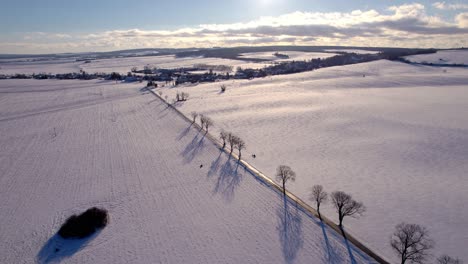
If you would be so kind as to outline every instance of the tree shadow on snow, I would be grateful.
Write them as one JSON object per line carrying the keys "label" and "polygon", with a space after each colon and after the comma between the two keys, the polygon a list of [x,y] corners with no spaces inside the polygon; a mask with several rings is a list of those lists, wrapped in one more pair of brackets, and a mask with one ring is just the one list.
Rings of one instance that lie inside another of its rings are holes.
{"label": "tree shadow on snow", "polygon": [[219,154],[217,158],[211,163],[208,173],[207,172],[207,177],[210,177],[216,174],[218,171],[220,165],[221,157],[223,152],[222,149],[219,149]]}
{"label": "tree shadow on snow", "polygon": [[139,89],[139,92],[143,94],[147,94],[150,93],[148,89],[150,88],[144,87],[143,87]]}
{"label": "tree shadow on snow", "polygon": [[81,239],[65,239],[57,234],[53,235],[46,243],[41,249],[37,255],[37,263],[41,264],[62,262],[65,259],[70,257],[79,251],[87,246],[89,242],[93,240],[102,231],[98,230],[92,235],[88,237]]}
{"label": "tree shadow on snow", "polygon": [[177,140],[179,140],[186,136],[189,132],[193,124],[192,122],[186,129],[185,129],[177,136]]}
{"label": "tree shadow on snow", "polygon": [[324,252],[326,252],[326,256],[324,256],[324,263],[330,263],[335,264],[342,263],[346,262],[341,258],[341,256],[330,243],[330,241],[327,234],[327,228],[325,224],[321,221],[320,221],[319,225],[321,226],[323,235],[324,236],[324,240],[323,242]]}
{"label": "tree shadow on snow", "polygon": [[193,161],[193,160],[197,155],[204,147],[204,142],[205,134],[201,135],[202,134],[198,132],[192,140],[185,148],[182,152],[182,156],[183,156],[186,163],[189,163]]}
{"label": "tree shadow on snow", "polygon": [[279,207],[277,211],[278,221],[278,225],[277,230],[278,230],[284,258],[286,263],[293,263],[297,255],[298,251],[302,248],[303,244],[302,224],[302,220],[300,212],[296,206],[289,204],[287,198],[283,196],[283,205]]}
{"label": "tree shadow on snow", "polygon": [[354,264],[356,264],[357,263],[355,259],[353,254],[353,250],[346,236],[346,232],[344,231],[344,227],[342,227],[342,232],[344,239],[345,244],[347,248],[351,263]]}
{"label": "tree shadow on snow", "polygon": [[168,110],[167,112],[168,108],[165,108],[163,109],[158,112],[156,117],[159,119],[162,119],[168,115],[169,111]]}
{"label": "tree shadow on snow", "polygon": [[[234,159],[229,156],[228,159],[220,169],[218,178],[214,189],[214,193],[218,193],[222,194],[227,201],[232,201],[235,191],[236,187],[239,186],[243,176],[238,170],[240,164]],[[211,165],[214,169],[217,166],[216,163]],[[219,165],[220,156],[216,161]],[[210,170],[211,172],[211,167]]]}

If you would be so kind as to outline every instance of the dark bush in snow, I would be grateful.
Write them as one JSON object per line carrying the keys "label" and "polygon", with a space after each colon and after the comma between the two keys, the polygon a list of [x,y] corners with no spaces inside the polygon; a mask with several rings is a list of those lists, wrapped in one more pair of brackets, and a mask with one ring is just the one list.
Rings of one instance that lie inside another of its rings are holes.
{"label": "dark bush in snow", "polygon": [[98,228],[103,228],[107,225],[109,217],[108,212],[104,209],[94,207],[89,209],[83,213],[79,215],[74,215],[70,216],[62,226],[58,232],[59,235],[64,238],[83,238],[88,236],[95,232]]}

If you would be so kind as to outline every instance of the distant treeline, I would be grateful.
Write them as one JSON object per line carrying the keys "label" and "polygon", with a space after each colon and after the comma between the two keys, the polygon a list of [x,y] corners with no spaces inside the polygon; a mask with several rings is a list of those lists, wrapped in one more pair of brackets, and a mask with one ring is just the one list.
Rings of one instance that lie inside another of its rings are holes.
{"label": "distant treeline", "polygon": [[[219,58],[243,60],[256,61],[269,61],[266,59],[260,59],[244,58],[240,55],[244,53],[261,52],[284,52],[288,51],[309,52],[329,52],[326,50],[339,49],[347,49],[360,50],[373,51],[390,54],[402,54],[399,56],[406,56],[405,54],[411,55],[423,53],[432,53],[438,51],[434,49],[417,49],[397,48],[355,47],[331,46],[260,46],[258,47],[243,47],[221,48],[202,49],[180,52],[176,53],[176,57],[204,57]],[[334,51],[333,53],[338,53]]]}
{"label": "distant treeline", "polygon": [[[367,62],[383,59],[404,61],[404,56],[433,53],[437,51],[433,49],[388,49],[385,51],[374,54],[345,53],[322,59],[319,58],[315,59],[299,61],[290,61],[278,62],[273,65],[258,69],[247,68],[243,69],[238,67],[235,73],[231,75],[228,71],[232,70],[231,66],[199,64],[195,67],[190,68],[162,69],[146,67],[142,70],[133,69],[125,75],[116,72],[110,73],[87,73],[83,71],[79,73],[53,74],[42,73],[29,75],[25,74],[4,75],[0,75],[0,79],[80,79],[84,80],[97,79],[139,81],[163,81],[167,83],[174,82],[175,85],[189,82],[191,83],[214,82],[218,80],[241,79],[246,79],[259,78],[274,75],[290,74],[314,70],[327,67],[339,66]],[[199,71],[202,70],[208,70],[208,72],[202,73],[191,73],[191,71]],[[217,73],[213,71],[226,71],[226,73]],[[144,76],[138,75],[135,73],[144,74]]]}

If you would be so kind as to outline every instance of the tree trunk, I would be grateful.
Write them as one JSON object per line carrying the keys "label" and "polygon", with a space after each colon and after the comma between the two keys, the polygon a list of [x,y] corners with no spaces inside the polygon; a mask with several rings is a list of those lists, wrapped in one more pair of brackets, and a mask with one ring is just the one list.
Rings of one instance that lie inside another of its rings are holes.
{"label": "tree trunk", "polygon": [[283,195],[286,196],[285,182],[283,179]]}
{"label": "tree trunk", "polygon": [[320,212],[320,204],[317,204],[317,212],[320,220],[322,220]]}
{"label": "tree trunk", "polygon": [[401,257],[401,264],[405,264],[406,260],[407,245],[407,241],[405,241],[405,247]]}
{"label": "tree trunk", "polygon": [[343,231],[343,225],[342,224],[343,220],[343,216],[341,212],[339,214],[339,226],[342,231]]}

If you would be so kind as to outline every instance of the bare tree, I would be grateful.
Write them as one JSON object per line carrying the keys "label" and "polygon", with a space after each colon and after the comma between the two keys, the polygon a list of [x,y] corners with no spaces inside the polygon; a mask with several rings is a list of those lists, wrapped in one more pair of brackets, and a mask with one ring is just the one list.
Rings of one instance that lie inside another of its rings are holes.
{"label": "bare tree", "polygon": [[285,185],[288,180],[295,181],[296,174],[295,173],[289,166],[284,165],[280,165],[277,169],[277,171],[276,176],[277,180],[282,182],[283,190],[283,194],[285,197],[286,193]]}
{"label": "bare tree", "polygon": [[447,255],[442,255],[437,259],[437,263],[440,264],[464,264],[462,263],[464,262],[457,258],[453,258]]}
{"label": "bare tree", "polygon": [[213,122],[211,118],[207,117],[205,117],[205,123],[206,133],[208,133],[209,126],[212,126],[213,124]]}
{"label": "bare tree", "polygon": [[311,195],[310,200],[315,201],[318,215],[320,219],[322,219],[321,217],[320,210],[320,206],[321,204],[326,202],[328,197],[328,196],[327,192],[325,192],[322,185],[314,185],[311,190]]}
{"label": "bare tree", "polygon": [[198,118],[198,113],[194,111],[192,113],[191,111],[192,123],[195,123],[196,121],[197,116]]}
{"label": "bare tree", "polygon": [[396,226],[396,230],[391,237],[390,243],[392,248],[401,258],[401,264],[408,262],[422,264],[429,254],[428,251],[433,248],[434,243],[428,236],[428,232],[426,228],[416,224],[408,224],[403,222]]}
{"label": "bare tree", "polygon": [[245,143],[242,139],[238,138],[238,139],[235,146],[238,149],[239,153],[239,161],[241,158],[241,153],[242,149],[246,148],[245,147]]}
{"label": "bare tree", "polygon": [[230,146],[230,151],[232,154],[235,144],[236,146],[238,139],[239,141],[239,137],[238,137],[231,133],[229,133],[228,136],[228,142]]}
{"label": "bare tree", "polygon": [[345,216],[348,216],[356,218],[363,214],[366,209],[364,205],[360,202],[355,201],[352,196],[344,192],[340,191],[336,191],[331,194],[333,204],[336,209],[338,213],[339,219],[339,226],[343,231],[343,227],[342,223]]}
{"label": "bare tree", "polygon": [[228,138],[228,133],[223,130],[220,133],[220,138],[223,142],[223,144],[222,148],[225,148],[226,144],[227,136]]}
{"label": "bare tree", "polygon": [[187,101],[187,100],[189,96],[189,94],[184,92],[179,93],[178,91],[176,94],[175,102],[176,100],[176,102],[183,101]]}
{"label": "bare tree", "polygon": [[198,115],[200,116],[200,119],[201,129],[203,129],[205,125],[206,117],[202,114]]}
{"label": "bare tree", "polygon": [[189,94],[184,92],[181,92],[181,101],[187,101],[189,96]]}

